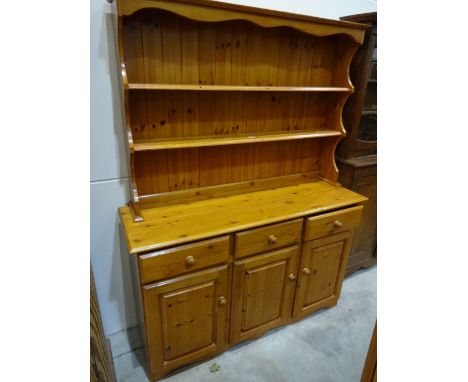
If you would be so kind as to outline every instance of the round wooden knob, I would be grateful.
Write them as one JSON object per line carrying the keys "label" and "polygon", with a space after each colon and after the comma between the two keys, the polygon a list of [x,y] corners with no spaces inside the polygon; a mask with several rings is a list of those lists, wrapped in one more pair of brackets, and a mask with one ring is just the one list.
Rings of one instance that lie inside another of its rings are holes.
{"label": "round wooden knob", "polygon": [[268,239],[269,243],[271,244],[275,244],[277,241],[278,240],[276,236],[274,235],[270,235]]}
{"label": "round wooden knob", "polygon": [[189,265],[193,265],[195,262],[195,260],[193,256],[187,256],[185,260],[186,264]]}
{"label": "round wooden knob", "polygon": [[297,278],[296,277],[295,275],[291,273],[291,275],[290,273],[288,277],[289,279],[289,280],[293,281]]}
{"label": "round wooden knob", "polygon": [[222,296],[218,298],[218,301],[219,305],[225,305],[227,302],[226,298],[223,296]]}
{"label": "round wooden knob", "polygon": [[342,227],[343,223],[341,221],[337,220],[333,222],[333,224],[335,228],[339,228]]}
{"label": "round wooden knob", "polygon": [[303,272],[305,275],[309,275],[311,274],[311,270],[309,268],[305,267],[304,269],[303,267]]}

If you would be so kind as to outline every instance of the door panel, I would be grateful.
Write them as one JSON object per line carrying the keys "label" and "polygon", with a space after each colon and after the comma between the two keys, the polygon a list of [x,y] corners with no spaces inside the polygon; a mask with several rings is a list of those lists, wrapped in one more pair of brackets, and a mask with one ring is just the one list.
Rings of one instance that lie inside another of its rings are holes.
{"label": "door panel", "polygon": [[295,319],[299,319],[320,309],[335,305],[339,297],[345,270],[347,264],[351,243],[352,236],[350,231],[345,232],[305,243],[303,247],[298,279],[297,290],[294,303],[293,316]]}
{"label": "door panel", "polygon": [[229,308],[228,265],[218,267],[149,285],[142,286],[145,314],[147,352],[152,378],[157,378],[176,368],[188,363],[213,355],[224,349],[226,345],[226,320]]}
{"label": "door panel", "polygon": [[246,271],[245,276],[245,283],[243,303],[243,311],[242,330],[245,331],[279,317],[281,312],[282,293],[284,288],[285,276],[287,265],[286,259],[280,262]]}
{"label": "door panel", "polygon": [[331,244],[311,249],[310,269],[313,277],[305,277],[305,289],[304,304],[309,305],[333,294],[336,283],[344,243],[341,241]]}
{"label": "door panel", "polygon": [[298,246],[294,246],[235,262],[234,266],[233,299],[231,322],[231,343],[236,343],[243,340],[261,335],[269,329],[283,324],[289,321],[291,317],[292,302],[295,284],[298,256]]}
{"label": "door panel", "polygon": [[164,359],[169,360],[179,356],[215,343],[213,321],[215,305],[215,279],[195,287],[191,287],[172,293],[161,295],[162,327],[163,339],[165,356]]}

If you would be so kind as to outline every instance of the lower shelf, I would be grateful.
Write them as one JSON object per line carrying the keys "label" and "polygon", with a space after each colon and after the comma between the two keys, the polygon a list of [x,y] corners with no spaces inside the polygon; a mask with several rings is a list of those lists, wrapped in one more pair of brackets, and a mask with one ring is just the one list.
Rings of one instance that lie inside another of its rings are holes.
{"label": "lower shelf", "polygon": [[325,137],[340,136],[344,134],[340,131],[332,130],[295,130],[293,131],[242,134],[236,135],[191,137],[164,139],[135,141],[134,146],[135,151],[161,150],[166,149],[175,149],[197,147],[217,146],[265,142],[283,141],[318,138]]}
{"label": "lower shelf", "polygon": [[121,220],[124,226],[127,237],[127,242],[130,253],[139,253],[233,232],[317,213],[336,209],[345,206],[366,202],[366,198],[342,187],[323,180],[314,179],[308,182],[290,186],[198,201],[188,203],[164,206],[142,210],[143,222],[134,222],[131,210],[128,206],[120,208]]}

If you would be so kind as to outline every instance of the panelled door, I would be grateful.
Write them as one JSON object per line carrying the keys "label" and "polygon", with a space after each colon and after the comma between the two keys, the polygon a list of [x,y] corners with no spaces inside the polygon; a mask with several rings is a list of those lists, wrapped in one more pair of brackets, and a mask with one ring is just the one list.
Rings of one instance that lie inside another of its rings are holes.
{"label": "panelled door", "polygon": [[294,304],[293,317],[296,319],[302,318],[322,308],[336,305],[340,293],[349,254],[352,236],[351,231],[341,233],[304,243],[302,251],[301,261],[298,274],[298,284]]}
{"label": "panelled door", "polygon": [[234,274],[230,340],[231,344],[261,335],[268,330],[274,327],[279,326],[289,321],[291,317],[292,304],[295,285],[299,247],[294,246],[234,262]]}
{"label": "panelled door", "polygon": [[227,341],[226,328],[226,320],[228,316],[229,299],[228,276],[228,265],[219,267],[148,285],[142,287],[146,318],[147,348],[152,377],[156,377],[182,365],[214,354],[224,349]]}

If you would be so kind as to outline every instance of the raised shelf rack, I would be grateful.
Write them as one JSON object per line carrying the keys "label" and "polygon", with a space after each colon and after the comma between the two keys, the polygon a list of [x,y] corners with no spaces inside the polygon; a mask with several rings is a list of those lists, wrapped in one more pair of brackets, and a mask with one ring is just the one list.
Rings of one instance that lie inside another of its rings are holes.
{"label": "raised shelf rack", "polygon": [[118,42],[125,109],[125,126],[128,139],[132,219],[136,221],[143,220],[142,210],[148,210],[166,203],[183,203],[192,192],[199,199],[208,199],[223,194],[241,194],[251,189],[245,185],[271,183],[266,179],[274,179],[275,188],[304,181],[299,174],[314,173],[332,183],[337,182],[338,172],[333,158],[336,146],[345,135],[341,115],[346,100],[355,90],[348,76],[351,58],[362,42],[365,27],[358,24],[332,22],[301,16],[287,17],[282,13],[275,16],[251,14],[252,8],[226,10],[215,2],[202,0],[178,1],[144,1],[120,0]]}
{"label": "raised shelf rack", "polygon": [[216,136],[192,137],[165,139],[144,140],[134,143],[134,151],[143,151],[187,148],[216,146],[266,142],[284,141],[304,139],[309,139],[344,135],[341,131],[331,130],[305,130],[299,131],[297,130],[292,132],[255,133],[238,135]]}

